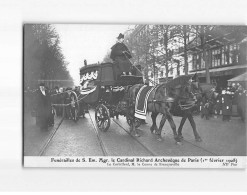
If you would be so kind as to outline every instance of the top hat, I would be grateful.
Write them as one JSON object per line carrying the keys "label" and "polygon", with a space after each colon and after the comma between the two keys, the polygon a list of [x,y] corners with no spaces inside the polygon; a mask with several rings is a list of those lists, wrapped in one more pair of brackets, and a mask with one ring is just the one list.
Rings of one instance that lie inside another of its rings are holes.
{"label": "top hat", "polygon": [[124,36],[121,32],[117,38],[118,39],[124,38]]}

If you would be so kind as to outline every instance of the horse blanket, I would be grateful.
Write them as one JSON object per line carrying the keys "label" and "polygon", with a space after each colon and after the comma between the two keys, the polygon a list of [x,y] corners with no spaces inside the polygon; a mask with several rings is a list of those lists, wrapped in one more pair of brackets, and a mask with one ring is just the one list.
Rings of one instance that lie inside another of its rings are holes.
{"label": "horse blanket", "polygon": [[152,87],[144,85],[145,86],[142,86],[138,92],[136,97],[135,110],[135,117],[139,118],[140,119],[144,119],[144,120],[146,119],[147,109],[147,101],[151,92],[153,91],[154,87]]}

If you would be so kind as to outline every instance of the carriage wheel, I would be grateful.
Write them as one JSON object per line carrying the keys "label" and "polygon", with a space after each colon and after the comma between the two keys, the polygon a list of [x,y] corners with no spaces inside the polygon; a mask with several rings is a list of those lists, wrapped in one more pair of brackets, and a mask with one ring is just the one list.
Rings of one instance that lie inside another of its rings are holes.
{"label": "carriage wheel", "polygon": [[[141,120],[137,118],[135,118],[135,124],[136,124],[135,128],[137,128],[141,126]],[[130,117],[126,116],[126,119],[129,126],[133,125],[132,124],[132,121]]]}
{"label": "carriage wheel", "polygon": [[97,126],[101,131],[105,132],[109,129],[110,125],[110,120],[111,122],[110,115],[108,108],[105,105],[101,104],[97,106],[95,110],[95,119]]}

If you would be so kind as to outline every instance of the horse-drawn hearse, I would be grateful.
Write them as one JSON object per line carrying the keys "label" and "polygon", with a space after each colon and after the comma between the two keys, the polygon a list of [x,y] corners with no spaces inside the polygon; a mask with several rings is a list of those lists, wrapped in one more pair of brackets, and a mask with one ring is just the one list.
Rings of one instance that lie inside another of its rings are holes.
{"label": "horse-drawn hearse", "polygon": [[[104,63],[102,64],[98,64],[85,66],[80,69],[80,83],[81,85],[80,94],[78,98],[79,105],[92,105],[95,109],[95,120],[98,128],[102,131],[107,131],[110,126],[111,118],[120,115],[125,116],[130,127],[130,132],[135,136],[139,136],[136,130],[141,124],[141,120],[145,118],[147,113],[151,113],[151,117],[153,123],[150,129],[152,133],[158,134],[158,140],[162,140],[161,135],[161,131],[167,119],[173,131],[174,138],[178,144],[183,139],[182,132],[182,128],[187,117],[191,124],[196,141],[202,141],[196,129],[196,126],[192,115],[193,109],[202,95],[213,94],[214,90],[214,87],[210,85],[201,85],[196,81],[192,81],[193,75],[188,75],[180,76],[166,83],[158,84],[154,86],[148,86],[143,83],[143,79],[141,76],[123,75],[117,78],[114,72],[114,64],[110,63]],[[178,116],[182,118],[178,131],[178,133],[172,116]],[[156,125],[156,118],[158,114],[162,114],[162,119],[160,122],[159,129]],[[211,99],[214,96],[210,96]]]}
{"label": "horse-drawn hearse", "polygon": [[85,66],[80,69],[80,83],[81,85],[80,94],[78,97],[79,104],[79,108],[82,109],[86,106],[89,105],[95,108],[95,119],[97,127],[102,131],[107,131],[110,126],[111,120],[110,118],[120,115],[125,115],[129,124],[130,124],[129,114],[128,113],[128,102],[125,101],[124,98],[129,87],[138,84],[143,84],[143,80],[142,76],[124,75],[117,77],[114,71],[114,64],[110,63],[104,63],[100,64],[90,65]]}
{"label": "horse-drawn hearse", "polygon": [[[144,120],[148,113],[151,113],[152,123],[150,131],[158,136],[158,140],[162,140],[161,133],[164,123],[168,120],[174,135],[174,139],[179,142],[183,139],[182,132],[182,128],[187,118],[191,124],[196,141],[202,141],[196,129],[196,126],[193,117],[193,109],[203,96],[208,99],[213,101],[216,97],[215,86],[208,84],[197,83],[199,82],[192,79],[193,75],[188,75],[180,76],[165,83],[157,84],[153,86],[144,85],[142,76],[126,75],[116,76],[114,69],[115,64],[111,63],[103,63],[101,64],[88,65],[80,68],[80,88],[74,91],[71,89],[64,92],[55,92],[51,94],[52,107],[56,108],[57,114],[64,112],[66,109],[71,111],[75,122],[79,119],[79,115],[85,115],[85,108],[89,106],[95,109],[95,121],[98,129],[105,132],[110,128],[111,118],[121,115],[126,117],[127,122],[130,126],[130,133],[135,136],[139,136],[136,130],[141,124],[141,121]],[[177,132],[176,126],[173,120],[173,116],[183,117]],[[156,124],[156,119],[158,114],[162,114],[162,119],[158,128]],[[69,102],[65,101],[67,98]]]}

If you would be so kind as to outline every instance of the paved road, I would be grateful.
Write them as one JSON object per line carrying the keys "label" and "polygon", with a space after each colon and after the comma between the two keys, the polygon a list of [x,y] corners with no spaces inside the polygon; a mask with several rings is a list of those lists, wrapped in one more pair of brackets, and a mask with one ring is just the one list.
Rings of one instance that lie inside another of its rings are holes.
{"label": "paved road", "polygon": [[[103,146],[101,146],[100,142],[95,131],[94,126],[91,122],[95,123],[93,117],[91,121],[90,115],[86,115],[86,119],[81,119],[76,123],[72,121],[68,120],[64,120],[57,132],[53,138],[44,155],[47,156],[100,156],[104,155],[102,148],[103,147],[106,151],[106,155],[111,156],[148,156],[151,154],[144,148],[134,139],[127,133],[120,128],[116,123],[112,123],[111,126],[107,132],[102,132],[98,131],[98,135],[100,136]],[[91,116],[94,116],[94,113],[90,111]]]}
{"label": "paved road", "polygon": [[53,132],[57,129],[60,124],[62,120],[62,118],[56,118],[54,122],[55,123],[53,127],[49,127],[48,130],[39,130],[41,129],[37,126],[36,125],[36,121],[35,117],[31,117],[31,116],[30,112],[24,114],[24,120],[23,139],[23,152],[24,156],[38,156],[40,153],[45,144],[49,139]]}
{"label": "paved road", "polygon": [[[142,137],[136,138],[131,137],[125,130],[129,131],[129,127],[124,117],[120,116],[119,121],[115,119],[111,121],[111,126],[107,132],[101,132],[98,130],[99,141],[95,129],[94,112],[90,110],[90,116],[88,113],[85,119],[81,119],[76,123],[69,120],[64,120],[60,126],[43,154],[46,156],[100,156],[104,155],[115,156],[148,156],[152,155],[163,156],[210,156],[214,155],[237,156],[246,155],[246,131],[244,123],[237,118],[233,118],[231,122],[223,122],[219,117],[218,119],[212,118],[209,120],[204,120],[197,116],[195,118],[198,130],[204,142],[195,142],[191,126],[187,120],[184,126],[183,131],[184,140],[181,145],[176,145],[172,135],[172,131],[168,123],[166,123],[162,132],[163,141],[159,142],[156,136],[150,133],[149,127],[150,129],[151,120],[149,116],[147,119],[148,125],[143,125],[137,130]],[[38,140],[39,146],[45,143],[49,135],[46,133],[36,133],[31,136],[27,134],[24,135],[25,149],[26,147],[24,154],[28,154],[28,151],[32,151],[32,155],[36,155],[39,153],[40,147],[33,147],[34,144],[26,144],[27,139],[31,139]],[[181,118],[177,117],[173,117],[178,128]],[[37,153],[33,151],[37,149]],[[159,121],[160,117],[156,120]]]}

